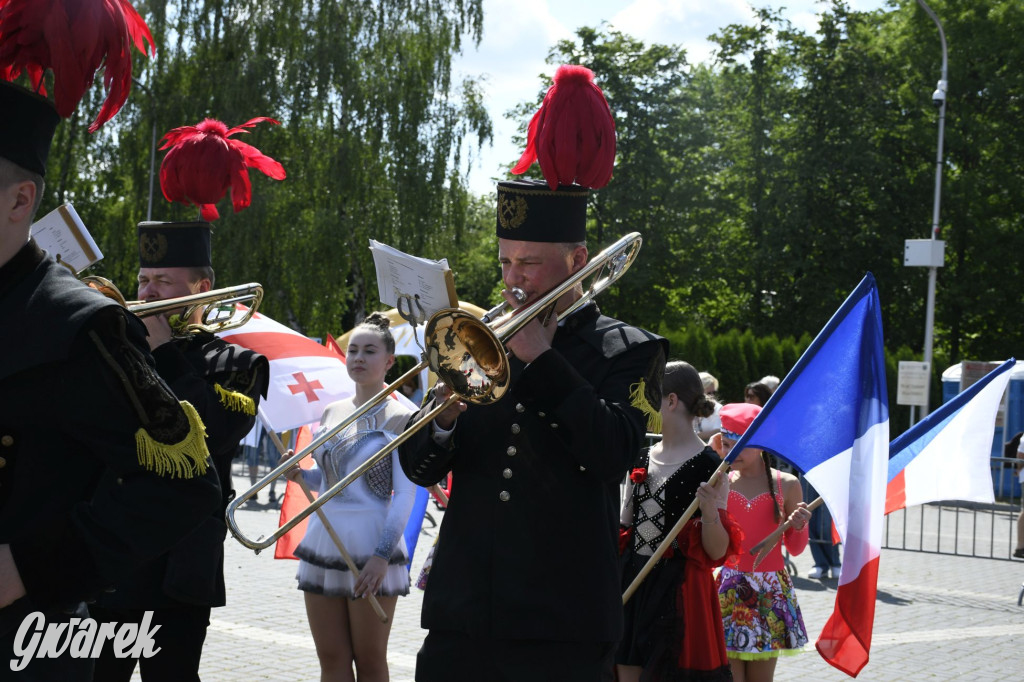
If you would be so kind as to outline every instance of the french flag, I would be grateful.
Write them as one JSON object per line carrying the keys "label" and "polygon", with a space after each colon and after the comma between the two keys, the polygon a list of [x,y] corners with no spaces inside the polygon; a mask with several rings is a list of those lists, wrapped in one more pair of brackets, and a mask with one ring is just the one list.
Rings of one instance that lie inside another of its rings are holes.
{"label": "french flag", "polygon": [[829,508],[836,528],[846,547],[834,611],[815,644],[820,654],[830,664],[854,678],[868,662],[872,633],[882,532],[888,460],[889,424],[880,304],[875,278],[869,272],[811,344],[731,452],[738,455],[746,446],[764,449],[793,464],[811,482]]}
{"label": "french flag", "polygon": [[1011,358],[930,414],[893,441],[890,447],[885,513],[934,501],[951,500],[994,503],[994,494],[990,470],[990,461],[996,415],[1016,360]]}

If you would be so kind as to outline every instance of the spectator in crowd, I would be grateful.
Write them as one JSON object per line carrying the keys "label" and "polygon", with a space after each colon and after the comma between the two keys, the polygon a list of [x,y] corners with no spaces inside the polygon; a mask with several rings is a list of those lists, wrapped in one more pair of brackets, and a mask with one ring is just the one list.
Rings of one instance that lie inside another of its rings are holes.
{"label": "spectator in crowd", "polygon": [[767,375],[760,379],[758,383],[764,384],[769,389],[771,393],[775,392],[781,382],[779,378],[773,375]]}
{"label": "spectator in crowd", "polygon": [[772,390],[766,385],[760,382],[752,382],[745,387],[744,399],[746,403],[753,404],[762,407],[767,403],[772,394]]}
{"label": "spectator in crowd", "polygon": [[[1004,452],[1004,457],[1009,458],[1016,452],[1016,457],[1021,460],[1024,460],[1024,439],[1022,439],[1023,432],[1019,432],[1008,442]],[[1024,496],[1022,496],[1022,509],[1018,517],[1017,524],[1017,540],[1016,547],[1013,553],[1014,558],[1024,558]],[[1024,461],[1015,464],[1020,482],[1024,485]]]}
{"label": "spectator in crowd", "polygon": [[699,376],[701,380],[704,392],[713,407],[713,411],[708,417],[694,416],[694,430],[700,438],[706,442],[714,435],[718,433],[721,427],[720,414],[721,405],[716,398],[718,387],[718,380],[708,372],[700,372]]}

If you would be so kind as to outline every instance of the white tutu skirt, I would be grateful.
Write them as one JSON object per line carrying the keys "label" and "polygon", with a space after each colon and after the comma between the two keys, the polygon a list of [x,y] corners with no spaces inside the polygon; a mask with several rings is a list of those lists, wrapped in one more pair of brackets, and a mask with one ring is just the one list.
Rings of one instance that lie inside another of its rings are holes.
{"label": "white tutu skirt", "polygon": [[[305,536],[295,551],[299,564],[296,576],[299,590],[329,596],[353,598],[354,577],[318,516],[312,515]],[[327,504],[324,508],[333,527],[357,567],[361,570],[373,555],[383,530],[384,518],[378,510],[352,511],[347,509],[339,514],[331,514]],[[403,596],[408,594],[410,585],[408,553],[404,538],[399,538],[390,559],[378,596]]]}

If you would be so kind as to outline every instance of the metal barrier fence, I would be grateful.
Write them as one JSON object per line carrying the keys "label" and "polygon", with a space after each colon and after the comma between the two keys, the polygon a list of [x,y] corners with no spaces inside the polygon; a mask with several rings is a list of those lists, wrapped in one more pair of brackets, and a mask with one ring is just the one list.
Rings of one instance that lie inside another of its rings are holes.
{"label": "metal barrier fence", "polygon": [[[1017,541],[1018,516],[1024,512],[1021,490],[1015,465],[1022,461],[1014,458],[992,457],[991,466],[995,504],[948,501],[936,502],[896,511],[886,516],[883,529],[883,548],[929,553],[1004,560],[1012,560]],[[822,545],[831,544],[831,519],[826,513],[815,513],[809,541]],[[818,495],[794,468],[783,462],[777,467],[801,478],[805,501],[810,502]],[[660,435],[647,433],[647,441],[650,446],[659,440]]]}
{"label": "metal barrier fence", "polygon": [[1021,491],[1013,464],[1020,461],[1012,458],[994,457],[990,460],[996,501],[992,504],[947,501],[918,506],[894,512],[886,517],[883,538],[883,548],[961,556],[1011,560],[1016,541],[1018,517],[1022,509]]}

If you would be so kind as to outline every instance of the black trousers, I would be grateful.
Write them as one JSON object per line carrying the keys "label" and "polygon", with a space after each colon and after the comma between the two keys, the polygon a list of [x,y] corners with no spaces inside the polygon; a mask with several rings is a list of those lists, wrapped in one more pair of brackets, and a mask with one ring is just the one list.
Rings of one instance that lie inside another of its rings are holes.
{"label": "black trousers", "polygon": [[[153,638],[159,650],[152,658],[115,658],[112,646],[105,646],[100,657],[95,663],[94,682],[129,682],[137,663],[140,667],[143,682],[198,682],[200,661],[210,617],[210,607],[191,606],[154,609],[150,627],[160,626]],[[109,609],[90,606],[90,613],[97,622],[141,623],[145,613],[144,609]]]}
{"label": "black trousers", "polygon": [[612,682],[614,675],[613,667],[615,642],[577,642],[530,640],[503,640],[475,637],[460,632],[430,630],[417,657],[415,682]]}
{"label": "black trousers", "polygon": [[[94,660],[86,657],[75,658],[66,650],[58,658],[27,658],[28,654],[32,653],[31,638],[35,630],[25,632],[23,638],[19,641],[18,636],[19,625],[0,636],[0,680],[14,680],[18,682],[52,682],[57,679],[63,682],[88,682],[93,679]],[[54,625],[67,624],[60,641],[67,637],[67,628],[77,624],[71,622],[72,617],[79,620],[90,617],[83,602],[77,608],[64,611],[41,611],[46,625]],[[27,660],[27,666],[17,671],[11,670],[12,660],[16,661],[19,668],[24,656]],[[9,607],[13,612],[26,603],[20,600]],[[20,609],[25,616],[32,612],[28,609]]]}

